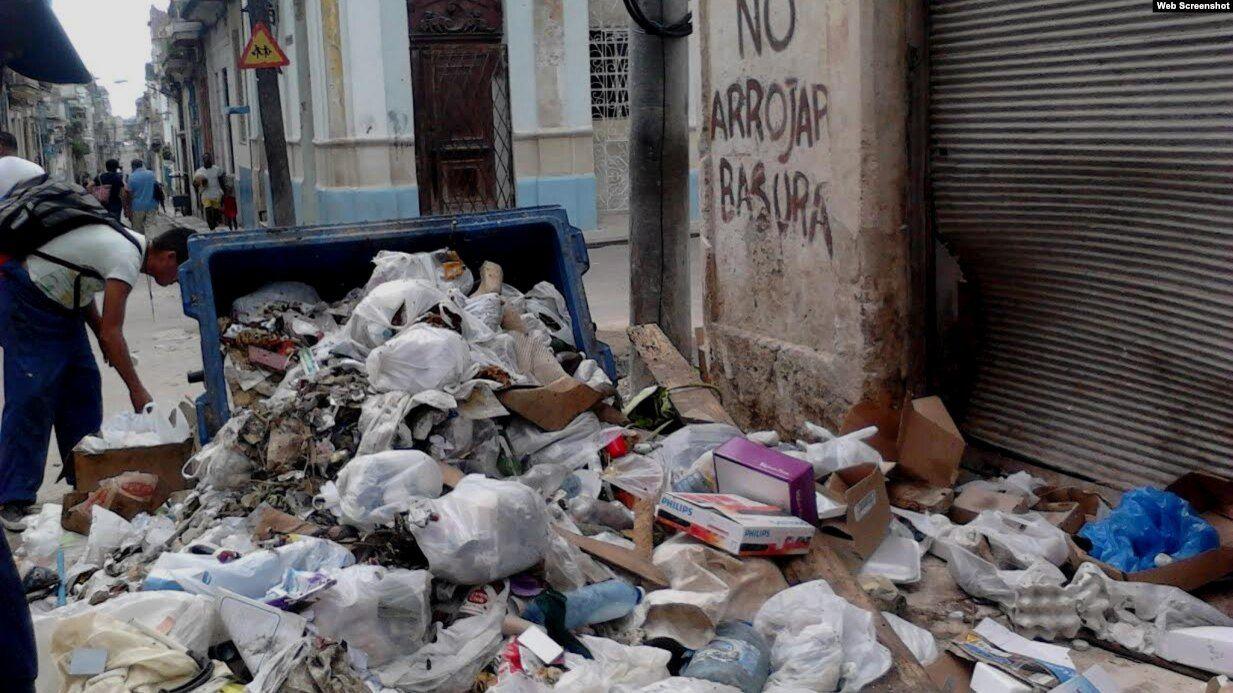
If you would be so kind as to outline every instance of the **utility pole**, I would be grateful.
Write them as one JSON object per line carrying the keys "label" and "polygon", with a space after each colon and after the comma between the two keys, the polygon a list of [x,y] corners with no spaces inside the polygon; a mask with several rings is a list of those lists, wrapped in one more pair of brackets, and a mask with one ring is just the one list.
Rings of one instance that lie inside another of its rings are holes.
{"label": "utility pole", "polygon": [[[271,68],[256,69],[257,95],[266,159],[266,168],[269,176],[273,207],[273,224],[279,227],[296,225],[294,201],[289,166],[277,69]],[[251,28],[260,23],[269,26],[269,0],[248,0],[248,11]]]}
{"label": "utility pole", "polygon": [[[624,0],[634,22],[631,33],[630,96],[630,293],[632,325],[656,323],[687,359],[692,352],[692,335],[689,240],[689,51],[688,34],[692,31],[687,0]],[[637,383],[640,366],[635,362],[634,376]]]}

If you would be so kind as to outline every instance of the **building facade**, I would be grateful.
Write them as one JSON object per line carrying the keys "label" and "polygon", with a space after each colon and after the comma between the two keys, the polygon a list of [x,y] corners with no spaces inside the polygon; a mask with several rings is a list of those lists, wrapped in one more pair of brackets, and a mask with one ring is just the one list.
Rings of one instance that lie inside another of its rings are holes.
{"label": "building facade", "polygon": [[[623,236],[628,225],[628,20],[620,0],[373,0],[274,0],[271,30],[292,63],[280,72],[279,87],[299,224],[353,222],[513,206],[562,205],[576,226]],[[237,67],[251,32],[239,0],[174,0],[167,15],[152,14],[154,84],[169,101],[174,133],[171,144],[176,179],[185,183],[207,150],[235,177],[242,225],[268,224],[271,209],[254,73]],[[701,93],[697,77],[691,89]]]}
{"label": "building facade", "polygon": [[92,178],[100,173],[106,160],[120,157],[122,137],[118,132],[106,89],[94,83],[82,85],[56,85],[37,81],[4,69],[0,82],[0,128],[14,134],[18,143],[18,155],[39,164],[55,179],[79,181],[86,175]]}

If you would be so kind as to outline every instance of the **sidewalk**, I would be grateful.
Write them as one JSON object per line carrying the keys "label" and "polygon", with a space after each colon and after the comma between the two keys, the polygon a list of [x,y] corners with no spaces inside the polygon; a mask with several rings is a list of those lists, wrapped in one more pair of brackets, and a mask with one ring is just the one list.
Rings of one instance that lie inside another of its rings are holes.
{"label": "sidewalk", "polygon": [[206,233],[210,231],[205,221],[197,216],[172,216],[159,211],[147,222],[147,236],[153,238],[175,225],[186,226],[193,229],[197,233]]}

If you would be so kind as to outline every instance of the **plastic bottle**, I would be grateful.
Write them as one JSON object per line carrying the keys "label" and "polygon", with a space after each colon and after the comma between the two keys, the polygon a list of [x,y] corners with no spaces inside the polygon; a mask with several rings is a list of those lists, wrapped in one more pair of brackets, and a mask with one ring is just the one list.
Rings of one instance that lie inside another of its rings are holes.
{"label": "plastic bottle", "polygon": [[617,530],[623,530],[632,529],[634,525],[634,515],[630,510],[620,503],[615,501],[605,502],[592,498],[580,497],[571,498],[566,504],[570,514],[576,522],[588,524],[599,524]]}
{"label": "plastic bottle", "polygon": [[516,479],[521,483],[537,491],[545,498],[551,497],[557,491],[568,476],[572,473],[571,469],[562,464],[546,463],[533,466]]}
{"label": "plastic bottle", "polygon": [[[615,579],[590,585],[565,593],[566,611],[564,622],[566,629],[571,630],[587,625],[608,622],[622,617],[632,612],[646,594],[641,588],[635,587],[623,581]],[[521,617],[536,624],[544,625],[546,620],[545,606],[548,602],[542,596],[528,604]]]}
{"label": "plastic bottle", "polygon": [[721,623],[716,629],[716,636],[707,646],[695,652],[689,663],[682,672],[682,676],[710,681],[735,687],[746,693],[761,693],[770,674],[770,656],[768,643],[750,624],[739,621]]}

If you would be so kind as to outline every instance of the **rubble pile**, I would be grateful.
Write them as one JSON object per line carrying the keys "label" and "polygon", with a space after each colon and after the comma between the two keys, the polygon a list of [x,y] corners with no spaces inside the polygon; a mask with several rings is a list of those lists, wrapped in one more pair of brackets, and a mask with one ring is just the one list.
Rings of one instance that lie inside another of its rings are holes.
{"label": "rubble pile", "polygon": [[[329,303],[307,284],[277,283],[237,299],[219,324],[234,415],[181,470],[195,485],[140,513],[94,499],[79,510],[86,534],[65,531],[55,504],[28,519],[21,550],[42,660],[40,689],[252,691],[741,692],[858,691],[915,668],[937,683],[966,669],[963,690],[1045,691],[1085,677],[1090,690],[1112,691],[1099,670],[1080,673],[1066,649],[1026,640],[1068,641],[1082,634],[1147,655],[1169,656],[1196,627],[1233,627],[1228,616],[1182,591],[1233,571],[1209,560],[1219,541],[1192,482],[1171,489],[1154,526],[1184,527],[1179,545],[1163,543],[1133,560],[1177,578],[1143,581],[1099,563],[1081,547],[1095,531],[1125,554],[1135,522],[1129,503],[1113,524],[1101,498],[1022,474],[955,487],[964,443],[938,401],[918,400],[905,408],[894,440],[866,421],[848,421],[840,435],[810,424],[801,440],[787,441],[774,432],[743,432],[697,397],[715,397],[699,384],[661,381],[623,402],[602,366],[578,351],[567,301],[546,281],[524,292],[504,283],[502,268],[489,262],[473,270],[447,249],[429,253],[380,252],[368,283]],[[904,621],[904,592],[922,580],[924,559],[943,560],[958,587],[1003,615],[968,627],[949,646],[934,639],[940,624]],[[878,634],[883,618],[911,656],[906,660]]]}

